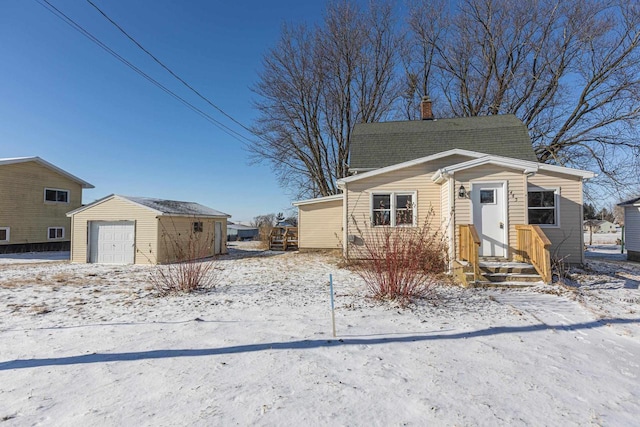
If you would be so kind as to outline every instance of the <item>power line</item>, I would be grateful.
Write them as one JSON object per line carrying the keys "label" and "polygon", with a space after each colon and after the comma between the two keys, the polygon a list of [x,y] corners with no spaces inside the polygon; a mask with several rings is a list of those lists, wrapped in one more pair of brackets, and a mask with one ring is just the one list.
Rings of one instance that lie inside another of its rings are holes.
{"label": "power line", "polygon": [[150,76],[120,55],[76,22],[53,5],[47,0],[34,0],[39,4],[55,16],[96,44],[117,59],[166,93],[173,97],[220,129],[221,130],[242,143],[251,142],[248,138],[225,125],[172,91]]}
{"label": "power line", "polygon": [[174,77],[203,100],[222,114],[249,132],[255,134],[252,130],[217,106],[173,71],[143,46],[95,4],[90,0],[86,1],[91,5],[106,19],[112,24],[130,40]]}

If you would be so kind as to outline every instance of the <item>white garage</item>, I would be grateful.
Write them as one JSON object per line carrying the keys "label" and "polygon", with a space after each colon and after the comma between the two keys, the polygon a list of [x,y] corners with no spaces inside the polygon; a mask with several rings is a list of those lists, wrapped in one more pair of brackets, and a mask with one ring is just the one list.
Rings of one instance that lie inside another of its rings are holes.
{"label": "white garage", "polygon": [[[227,252],[226,244],[227,222],[229,215],[196,203],[148,198],[111,195],[66,214],[71,220],[71,261],[81,263],[128,264],[146,264],[167,263],[189,259],[209,257]],[[194,247],[194,241],[198,249],[197,252],[186,253],[183,249]]]}
{"label": "white garage", "polygon": [[89,239],[89,262],[94,263],[117,264],[134,264],[135,242],[135,222],[131,221],[91,221],[89,226],[90,230]]}

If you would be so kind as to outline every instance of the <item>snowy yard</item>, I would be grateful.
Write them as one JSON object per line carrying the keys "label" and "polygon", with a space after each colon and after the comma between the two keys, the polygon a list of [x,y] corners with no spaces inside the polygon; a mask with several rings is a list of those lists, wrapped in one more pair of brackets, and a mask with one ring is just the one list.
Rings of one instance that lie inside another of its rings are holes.
{"label": "snowy yard", "polygon": [[[640,414],[640,265],[603,258],[589,258],[589,270],[574,272],[569,285],[540,286],[518,290],[439,288],[439,299],[403,309],[364,298],[363,282],[329,255],[262,252],[241,243],[219,262],[224,269],[222,285],[211,293],[158,298],[149,283],[150,266],[71,265],[64,261],[36,262],[32,259],[0,262],[0,425],[7,425],[435,425],[634,425]],[[337,338],[332,338],[328,278],[332,272],[335,286]]]}

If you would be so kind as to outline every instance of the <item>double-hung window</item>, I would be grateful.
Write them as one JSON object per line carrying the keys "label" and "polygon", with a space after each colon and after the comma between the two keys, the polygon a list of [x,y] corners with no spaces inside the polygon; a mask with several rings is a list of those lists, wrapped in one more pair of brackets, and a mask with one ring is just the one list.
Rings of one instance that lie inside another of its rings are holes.
{"label": "double-hung window", "polygon": [[375,226],[412,226],[415,224],[416,196],[416,192],[391,192],[389,193],[373,193],[371,197],[372,204],[371,209],[372,224]]}
{"label": "double-hung window", "polygon": [[49,188],[45,188],[45,202],[65,203],[69,203],[69,191],[65,190]]}
{"label": "double-hung window", "polygon": [[537,225],[558,226],[558,189],[547,189],[529,188],[528,193],[528,223],[531,224]]}

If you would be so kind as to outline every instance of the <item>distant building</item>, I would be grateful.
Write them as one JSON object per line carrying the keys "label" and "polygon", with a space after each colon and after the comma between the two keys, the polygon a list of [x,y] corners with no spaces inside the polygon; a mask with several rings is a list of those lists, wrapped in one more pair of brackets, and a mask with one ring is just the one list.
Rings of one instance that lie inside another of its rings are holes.
{"label": "distant building", "polygon": [[233,223],[229,222],[227,225],[227,241],[252,240],[256,238],[259,234],[259,229],[256,227],[247,226]]}
{"label": "distant building", "polygon": [[608,221],[604,220],[599,220],[593,219],[591,220],[585,220],[583,223],[583,227],[585,232],[591,231],[594,233],[614,233],[619,230],[616,225]]}

